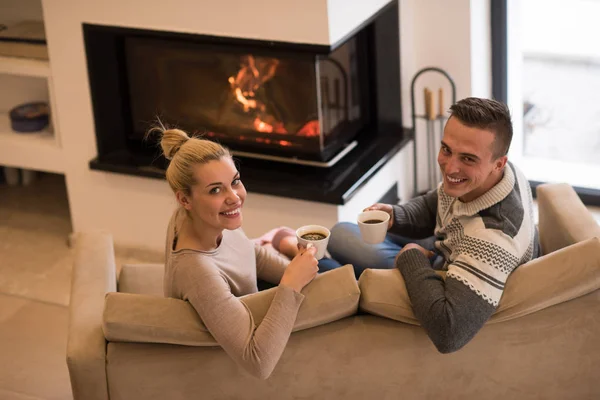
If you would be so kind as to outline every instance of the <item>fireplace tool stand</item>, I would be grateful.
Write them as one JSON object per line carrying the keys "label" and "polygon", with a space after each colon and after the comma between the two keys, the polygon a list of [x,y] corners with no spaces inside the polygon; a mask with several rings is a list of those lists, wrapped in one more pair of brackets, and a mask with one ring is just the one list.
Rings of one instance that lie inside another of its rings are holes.
{"label": "fireplace tool stand", "polygon": [[422,136],[417,127],[417,119],[421,120],[425,120],[425,133],[427,160],[427,171],[428,185],[427,190],[434,188],[441,178],[436,158],[438,144],[441,140],[446,119],[448,118],[444,114],[444,93],[441,87],[438,90],[438,113],[435,112],[433,92],[425,86],[424,91],[424,113],[417,115],[415,104],[415,85],[419,77],[426,72],[434,72],[443,75],[447,80],[451,87],[451,92],[452,104],[456,103],[456,89],[454,81],[446,71],[436,67],[427,67],[418,71],[413,78],[411,82],[411,100],[412,122],[414,133],[413,160],[413,198],[420,194],[418,187],[418,176],[417,139]]}

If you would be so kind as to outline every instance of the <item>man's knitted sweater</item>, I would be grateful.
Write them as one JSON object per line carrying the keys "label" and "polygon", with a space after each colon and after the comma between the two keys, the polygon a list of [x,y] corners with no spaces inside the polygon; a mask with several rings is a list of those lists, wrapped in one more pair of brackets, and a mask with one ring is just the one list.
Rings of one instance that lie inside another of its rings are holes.
{"label": "man's knitted sweater", "polygon": [[446,353],[458,350],[472,339],[498,306],[508,276],[514,269],[538,256],[539,246],[533,216],[533,207],[530,186],[523,174],[511,164],[507,162],[503,177],[493,188],[473,201],[465,203],[446,194],[441,183],[438,188],[399,206],[394,206],[394,222],[390,232],[417,239],[435,235],[435,250],[447,272],[445,281],[435,273],[428,258],[415,248],[399,255],[396,265],[403,275],[415,314],[440,352]]}

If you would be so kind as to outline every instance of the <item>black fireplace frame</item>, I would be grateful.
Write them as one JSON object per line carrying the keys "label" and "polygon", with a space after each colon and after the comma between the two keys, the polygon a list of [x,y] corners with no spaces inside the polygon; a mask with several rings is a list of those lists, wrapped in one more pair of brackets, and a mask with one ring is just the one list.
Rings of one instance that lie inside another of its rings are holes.
{"label": "black fireplace frame", "polygon": [[[97,25],[86,23],[82,25],[87,59],[88,75],[93,109],[98,157],[91,162],[92,169],[100,168],[104,165],[119,165],[124,167],[145,169],[149,167],[164,169],[167,161],[156,153],[148,153],[148,143],[130,140],[127,133],[133,130],[128,89],[124,42],[124,38],[130,35],[182,40],[217,45],[221,44],[242,46],[259,51],[320,55],[327,55],[344,43],[351,37],[368,41],[365,47],[368,53],[359,58],[360,63],[369,63],[369,78],[362,81],[360,89],[365,105],[362,110],[368,115],[369,122],[356,137],[357,141],[366,137],[376,140],[378,128],[382,126],[402,128],[400,78],[400,54],[398,0],[394,0],[334,45],[322,45],[269,41],[135,29],[121,27]],[[336,154],[326,154],[331,157]]]}

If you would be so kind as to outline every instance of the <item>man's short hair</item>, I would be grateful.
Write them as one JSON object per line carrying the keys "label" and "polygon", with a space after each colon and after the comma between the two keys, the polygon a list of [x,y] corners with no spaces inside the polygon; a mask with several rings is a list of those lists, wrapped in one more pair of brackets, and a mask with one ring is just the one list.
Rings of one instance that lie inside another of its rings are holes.
{"label": "man's short hair", "polygon": [[473,97],[469,97],[461,100],[450,107],[451,113],[451,117],[455,117],[467,126],[488,130],[494,133],[495,137],[492,153],[494,159],[507,155],[512,140],[513,130],[511,119],[510,112],[506,104],[495,100]]}

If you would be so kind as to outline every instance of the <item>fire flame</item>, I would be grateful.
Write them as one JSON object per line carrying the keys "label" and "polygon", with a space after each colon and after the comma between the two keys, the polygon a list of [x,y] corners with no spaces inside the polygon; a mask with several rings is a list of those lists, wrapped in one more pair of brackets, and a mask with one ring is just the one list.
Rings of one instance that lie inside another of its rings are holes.
{"label": "fire flame", "polygon": [[241,61],[241,67],[237,74],[228,78],[231,87],[235,98],[242,108],[245,113],[251,113],[255,115],[253,123],[254,128],[258,131],[268,133],[287,133],[282,123],[266,111],[267,107],[256,95],[263,84],[272,78],[275,74],[280,60],[273,58],[256,58],[251,55],[245,55]]}
{"label": "fire flame", "polygon": [[[256,131],[265,133],[288,134],[283,122],[278,120],[275,116],[268,112],[266,104],[260,100],[260,88],[275,75],[280,60],[273,58],[260,57],[256,58],[251,55],[245,55],[241,61],[241,67],[237,74],[228,78],[234,98],[241,105],[243,112],[254,116],[252,126]],[[320,135],[320,123],[316,120],[310,120],[296,133],[300,136],[312,137]],[[292,142],[282,140],[278,142],[282,146],[291,146]],[[272,143],[267,139],[257,140],[258,142],[267,143]]]}
{"label": "fire flame", "polygon": [[320,125],[318,120],[312,120],[308,122],[299,130],[297,134],[300,136],[308,136],[306,137],[319,136],[320,134]]}
{"label": "fire flame", "polygon": [[254,126],[257,131],[268,133],[272,133],[273,131],[273,126],[263,121],[259,118],[257,116],[254,121]]}

